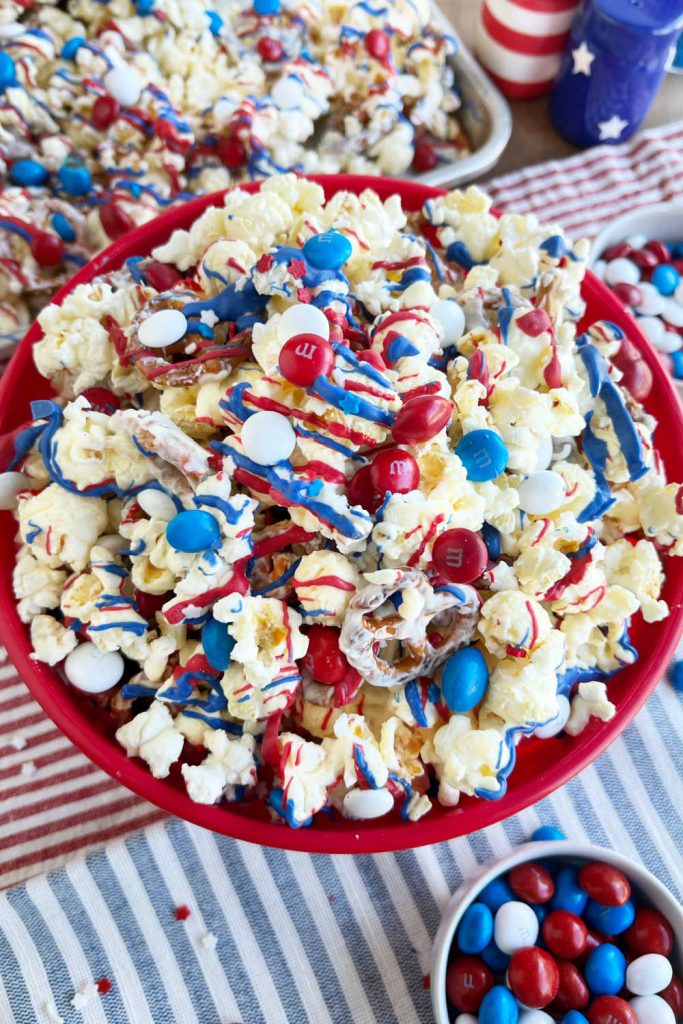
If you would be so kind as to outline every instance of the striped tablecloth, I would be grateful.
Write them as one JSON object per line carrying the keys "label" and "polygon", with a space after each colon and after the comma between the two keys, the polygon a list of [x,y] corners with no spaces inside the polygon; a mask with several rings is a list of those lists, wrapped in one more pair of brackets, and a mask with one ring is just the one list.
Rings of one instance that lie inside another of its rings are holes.
{"label": "striped tablecloth", "polygon": [[[311,857],[255,848],[206,833],[163,816],[96,769],[52,726],[5,660],[0,660],[0,885],[15,885],[0,901],[0,1024],[52,1024],[76,1022],[122,1024],[210,1024],[298,1022],[419,1022],[431,1020],[426,982],[433,935],[447,894],[481,864],[523,840],[540,821],[561,825],[573,839],[588,838],[644,861],[679,897],[683,896],[683,813],[678,798],[683,782],[683,703],[664,682],[637,720],[599,761],[556,795],[514,819],[472,837],[413,852],[364,858]],[[683,123],[642,135],[625,146],[601,149],[501,178],[487,185],[498,205],[560,221],[574,237],[593,234],[623,208],[683,195]],[[176,906],[191,911],[186,920],[175,920]],[[50,875],[17,885],[32,875],[53,869]],[[115,839],[84,858],[84,852]]]}

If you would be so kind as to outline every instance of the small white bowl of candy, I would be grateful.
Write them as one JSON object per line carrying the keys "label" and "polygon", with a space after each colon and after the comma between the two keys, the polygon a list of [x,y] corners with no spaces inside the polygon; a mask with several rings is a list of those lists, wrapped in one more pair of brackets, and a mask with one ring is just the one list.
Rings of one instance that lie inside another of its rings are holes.
{"label": "small white bowl of candy", "polygon": [[600,232],[593,244],[589,258],[589,264],[594,273],[604,281],[638,320],[640,326],[659,354],[662,361],[677,383],[679,394],[683,394],[683,202],[668,202],[635,209],[620,217]]}
{"label": "small white bowl of candy", "polygon": [[566,841],[558,830],[546,826],[533,834],[532,841],[487,869],[477,880],[455,892],[445,911],[435,941],[431,978],[432,1004],[437,1024],[676,1024],[683,1019],[683,910],[669,891],[644,867],[613,851],[589,844]]}

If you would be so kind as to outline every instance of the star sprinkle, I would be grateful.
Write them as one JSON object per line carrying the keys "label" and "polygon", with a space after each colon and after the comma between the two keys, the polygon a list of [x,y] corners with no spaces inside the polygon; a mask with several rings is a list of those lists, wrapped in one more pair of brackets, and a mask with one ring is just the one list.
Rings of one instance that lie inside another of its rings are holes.
{"label": "star sprinkle", "polygon": [[590,51],[584,39],[579,47],[572,51],[573,65],[573,74],[583,74],[590,78],[591,75],[591,66],[595,58],[595,54]]}
{"label": "star sprinkle", "polygon": [[629,122],[620,118],[616,113],[608,120],[603,122],[599,122],[598,126],[600,131],[600,141],[611,139],[619,139],[624,129],[628,126]]}
{"label": "star sprinkle", "polygon": [[15,751],[20,751],[26,748],[28,740],[19,732],[14,732],[8,739],[9,744]]}
{"label": "star sprinkle", "polygon": [[23,776],[31,776],[35,774],[37,770],[36,764],[32,761],[26,761],[21,765],[20,774]]}
{"label": "star sprinkle", "polygon": [[71,1006],[77,1010],[83,1010],[89,1005],[98,997],[99,993],[97,984],[91,981],[82,986],[75,994],[71,1001]]}
{"label": "star sprinkle", "polygon": [[217,942],[217,938],[212,932],[207,932],[199,938],[199,944],[202,949],[211,950],[215,949]]}
{"label": "star sprinkle", "polygon": [[96,982],[96,986],[99,994],[104,995],[108,993],[112,988],[112,984],[110,980],[106,977],[102,977]]}
{"label": "star sprinkle", "polygon": [[176,907],[174,912],[176,921],[183,921],[187,919],[191,914],[190,908],[185,905],[181,905]]}
{"label": "star sprinkle", "polygon": [[207,325],[207,326],[212,327],[220,320],[218,316],[213,310],[207,309],[201,311],[200,318],[200,322]]}

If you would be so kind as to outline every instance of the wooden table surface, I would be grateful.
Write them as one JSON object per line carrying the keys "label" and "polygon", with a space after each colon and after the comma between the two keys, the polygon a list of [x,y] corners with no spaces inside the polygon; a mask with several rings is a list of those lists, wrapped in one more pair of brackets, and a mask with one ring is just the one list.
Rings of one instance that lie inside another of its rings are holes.
{"label": "wooden table surface", "polygon": [[[578,150],[554,131],[547,113],[547,95],[536,100],[510,102],[513,115],[513,132],[511,140],[497,165],[486,177],[491,177],[550,159],[561,158],[575,154]],[[667,74],[660,91],[643,127],[653,127],[683,118],[683,75]],[[482,0],[438,0],[439,5],[455,26],[463,42],[471,48],[478,19]]]}

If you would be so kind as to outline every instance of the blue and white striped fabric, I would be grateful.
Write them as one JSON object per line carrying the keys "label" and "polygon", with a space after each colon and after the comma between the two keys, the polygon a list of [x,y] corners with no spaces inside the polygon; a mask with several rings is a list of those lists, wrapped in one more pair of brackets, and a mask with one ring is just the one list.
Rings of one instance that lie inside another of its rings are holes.
{"label": "blue and white striped fabric", "polygon": [[[683,702],[665,682],[623,737],[595,765],[553,797],[509,821],[467,838],[420,850],[367,857],[308,856],[255,847],[216,836],[178,821],[157,825],[6,893],[0,900],[0,1024],[126,1024],[416,1024],[431,1021],[430,996],[422,981],[429,972],[432,941],[448,895],[482,865],[523,841],[541,823],[559,825],[569,837],[608,845],[646,864],[679,897],[683,897],[683,811],[680,800],[683,777]],[[78,1010],[70,1004],[75,995],[105,977],[113,986]],[[186,921],[176,921],[174,909],[185,904],[192,911]]]}

